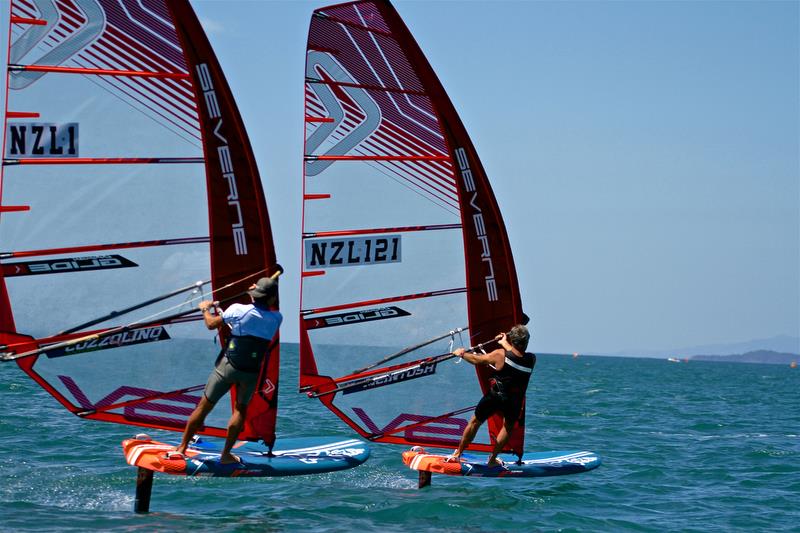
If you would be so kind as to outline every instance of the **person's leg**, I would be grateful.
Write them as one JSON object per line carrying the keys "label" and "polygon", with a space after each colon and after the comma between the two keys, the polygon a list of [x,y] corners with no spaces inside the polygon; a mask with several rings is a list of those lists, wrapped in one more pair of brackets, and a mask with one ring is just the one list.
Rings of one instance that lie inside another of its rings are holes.
{"label": "person's leg", "polygon": [[210,374],[207,383],[200,401],[190,416],[185,427],[181,443],[174,451],[184,454],[189,441],[196,433],[204,423],[207,416],[211,411],[219,400],[228,392],[233,382],[227,375],[231,370],[224,359],[215,366]]}
{"label": "person's leg", "polygon": [[456,451],[447,458],[447,462],[458,462],[463,452],[476,436],[478,430],[483,421],[479,421],[475,415],[473,416],[467,425],[462,435],[460,442]]}
{"label": "person's leg", "polygon": [[185,427],[180,445],[174,450],[181,454],[185,453],[187,447],[190,439],[195,435],[197,431],[204,423],[205,419],[214,407],[214,403],[211,403],[204,394],[200,401],[190,416]]}
{"label": "person's leg", "polygon": [[507,417],[504,418],[503,426],[499,432],[497,438],[493,451],[487,462],[487,466],[494,466],[500,464],[497,460],[497,456],[503,449],[507,443],[511,435],[514,424],[514,420]]}
{"label": "person's leg", "polygon": [[240,462],[240,458],[230,452],[244,426],[248,405],[253,395],[257,381],[258,375],[254,373],[245,373],[237,370],[234,375],[236,380],[236,399],[228,425],[226,440],[220,456],[220,462],[224,464]]}
{"label": "person's leg", "polygon": [[447,462],[458,462],[463,452],[474,439],[480,427],[492,413],[497,409],[496,400],[491,394],[487,394],[478,402],[473,416],[468,423],[462,434],[457,450],[447,458]]}
{"label": "person's leg", "polygon": [[236,463],[240,462],[240,458],[232,454],[231,450],[237,439],[244,425],[247,409],[247,404],[242,405],[238,401],[233,409],[231,417],[228,424],[226,440],[220,456],[220,462],[224,464],[231,463]]}

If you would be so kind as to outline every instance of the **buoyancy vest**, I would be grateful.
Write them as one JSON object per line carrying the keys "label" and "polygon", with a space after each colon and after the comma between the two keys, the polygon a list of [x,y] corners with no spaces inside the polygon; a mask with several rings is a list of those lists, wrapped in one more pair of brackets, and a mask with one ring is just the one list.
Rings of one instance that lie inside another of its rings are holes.
{"label": "buoyancy vest", "polygon": [[504,363],[500,370],[495,373],[492,382],[492,392],[497,395],[506,398],[524,396],[534,367],[536,362],[536,355],[526,352],[521,356],[517,356],[511,351],[506,350]]}

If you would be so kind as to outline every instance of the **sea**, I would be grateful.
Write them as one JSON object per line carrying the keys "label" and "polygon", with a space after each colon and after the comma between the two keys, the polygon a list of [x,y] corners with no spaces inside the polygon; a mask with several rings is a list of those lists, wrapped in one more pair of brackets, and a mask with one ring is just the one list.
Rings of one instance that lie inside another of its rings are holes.
{"label": "sea", "polygon": [[[526,451],[586,449],[599,453],[604,464],[589,473],[546,478],[488,479],[434,475],[431,487],[417,489],[417,475],[401,463],[401,446],[372,444],[372,457],[362,466],[344,472],[288,478],[231,479],[187,478],[155,474],[150,514],[133,513],[136,471],[125,463],[119,442],[140,431],[136,428],[83,420],[71,415],[10,362],[0,367],[0,531],[236,531],[389,532],[444,531],[464,532],[541,531],[800,531],[800,370],[784,365],[705,362],[672,363],[662,359],[552,355],[541,355],[528,392]],[[352,432],[317,401],[297,393],[297,345],[283,344],[278,437],[334,435],[351,438]],[[152,437],[174,441],[176,434],[154,431]]]}

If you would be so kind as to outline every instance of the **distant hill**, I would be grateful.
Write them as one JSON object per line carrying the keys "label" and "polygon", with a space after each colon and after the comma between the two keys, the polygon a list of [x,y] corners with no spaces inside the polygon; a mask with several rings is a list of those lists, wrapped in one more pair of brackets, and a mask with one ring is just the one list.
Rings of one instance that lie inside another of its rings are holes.
{"label": "distant hill", "polygon": [[689,357],[693,361],[735,362],[750,363],[783,364],[787,365],[793,362],[800,362],[800,355],[789,353],[783,353],[767,350],[757,350],[741,354],[721,355],[696,355]]}
{"label": "distant hill", "polygon": [[721,344],[711,344],[670,349],[666,350],[654,350],[650,349],[626,350],[608,355],[631,355],[649,357],[681,357],[694,356],[706,354],[712,354],[740,356],[750,352],[767,351],[800,354],[800,337],[785,335],[780,335],[774,337],[758,339],[740,342]]}

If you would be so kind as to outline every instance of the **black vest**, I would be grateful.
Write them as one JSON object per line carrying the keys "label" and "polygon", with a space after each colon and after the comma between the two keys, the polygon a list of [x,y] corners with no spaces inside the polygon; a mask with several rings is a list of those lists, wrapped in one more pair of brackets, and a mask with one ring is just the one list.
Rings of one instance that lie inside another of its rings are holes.
{"label": "black vest", "polygon": [[253,336],[238,336],[232,335],[229,339],[227,344],[226,355],[232,366],[238,370],[245,372],[258,372],[261,366],[262,361],[266,358],[271,340]]}
{"label": "black vest", "polygon": [[492,391],[496,394],[504,397],[512,395],[517,396],[525,394],[532,372],[536,362],[536,355],[526,352],[521,357],[517,356],[511,351],[505,350],[505,362],[501,369],[495,373],[493,380]]}

